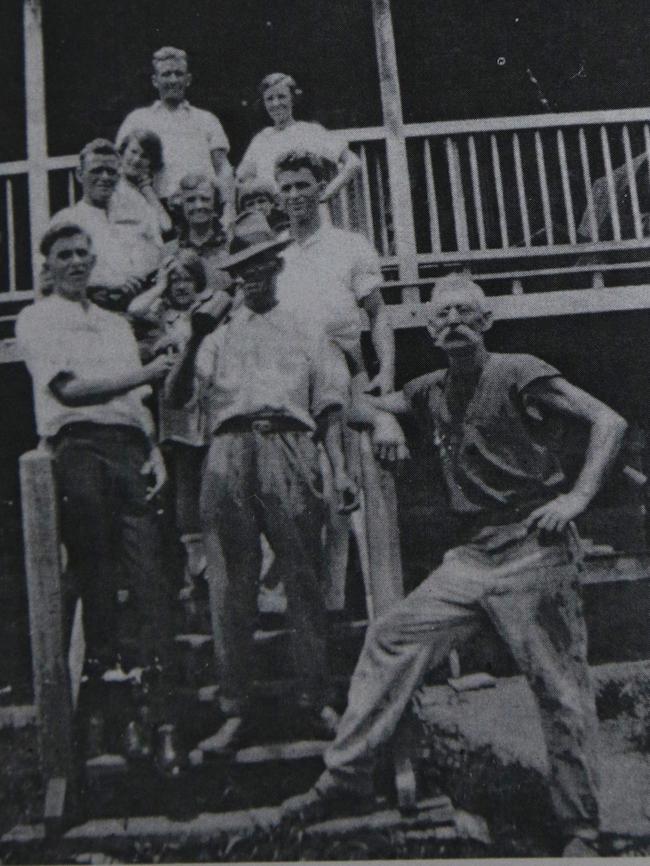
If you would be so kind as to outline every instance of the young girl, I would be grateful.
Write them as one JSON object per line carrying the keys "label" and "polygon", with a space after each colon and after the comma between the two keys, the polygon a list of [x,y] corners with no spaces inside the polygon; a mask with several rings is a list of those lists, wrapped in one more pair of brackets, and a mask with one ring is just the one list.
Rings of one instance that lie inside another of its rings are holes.
{"label": "young girl", "polygon": [[[128,312],[134,324],[150,328],[146,340],[148,352],[155,356],[162,350],[181,351],[191,334],[191,315],[207,304],[216,324],[225,317],[232,304],[231,296],[223,290],[214,290],[207,286],[206,272],[203,261],[193,249],[182,249],[163,265],[153,288],[135,298],[130,304]],[[175,495],[175,512],[176,526],[186,553],[185,584],[190,588],[205,569],[205,561],[199,516],[199,502],[202,466],[205,453],[204,418],[197,400],[179,410],[167,405],[161,388],[159,396],[159,442],[164,446]]]}

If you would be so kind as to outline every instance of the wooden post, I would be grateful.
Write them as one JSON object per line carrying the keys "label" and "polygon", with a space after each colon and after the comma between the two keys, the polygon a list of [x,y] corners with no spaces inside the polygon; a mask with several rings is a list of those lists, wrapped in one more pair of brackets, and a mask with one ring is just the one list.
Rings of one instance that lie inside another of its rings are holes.
{"label": "wooden post", "polygon": [[403,581],[399,534],[397,522],[397,506],[394,480],[390,473],[382,469],[375,460],[369,435],[365,430],[360,436],[361,464],[364,494],[366,506],[365,510],[368,544],[371,589],[375,615],[379,616],[392,607],[396,601],[403,597]]}
{"label": "wooden post", "polygon": [[20,473],[25,564],[29,607],[34,693],[37,714],[40,760],[46,787],[46,817],[51,828],[62,818],[66,787],[72,775],[73,766],[72,706],[64,627],[57,500],[51,455],[41,449],[23,454],[19,461]]}
{"label": "wooden post", "polygon": [[43,40],[42,25],[42,0],[23,0],[23,11],[26,125],[26,136],[28,169],[29,209],[32,261],[33,285],[37,287],[37,278],[40,268],[40,257],[39,248],[40,240],[49,222],[50,211],[47,160],[48,153],[47,142]]}
{"label": "wooden post", "polygon": [[[415,282],[418,277],[413,210],[408,167],[395,43],[390,4],[390,0],[372,0],[374,27],[383,117],[387,135],[386,142],[388,171],[396,252],[400,265],[400,281],[405,282]],[[416,303],[420,296],[416,288],[404,290],[403,297],[404,303]]]}

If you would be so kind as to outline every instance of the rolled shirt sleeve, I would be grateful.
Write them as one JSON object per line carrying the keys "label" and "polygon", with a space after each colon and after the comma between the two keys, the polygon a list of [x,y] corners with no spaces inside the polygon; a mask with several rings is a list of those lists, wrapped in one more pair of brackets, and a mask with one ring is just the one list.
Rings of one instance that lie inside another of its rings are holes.
{"label": "rolled shirt sleeve", "polygon": [[359,305],[368,295],[382,283],[382,278],[379,259],[376,251],[362,235],[350,233],[352,248],[350,279],[351,283],[350,287]]}

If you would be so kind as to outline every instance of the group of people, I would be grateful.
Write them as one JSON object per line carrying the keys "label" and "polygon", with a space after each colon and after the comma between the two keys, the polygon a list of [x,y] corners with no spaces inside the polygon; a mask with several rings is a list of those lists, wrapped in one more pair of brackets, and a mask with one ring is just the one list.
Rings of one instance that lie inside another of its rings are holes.
{"label": "group of people", "polygon": [[[20,314],[16,333],[33,380],[37,431],[52,453],[61,499],[62,533],[84,606],[88,678],[103,683],[116,668],[116,590],[124,586],[140,615],[140,639],[121,669],[137,672],[141,698],[124,734],[125,752],[133,760],[155,757],[161,770],[174,776],[183,768],[182,750],[175,740],[172,671],[171,585],[165,543],[154,500],[170,468],[175,487],[176,517],[190,582],[206,568],[219,673],[219,711],[235,736],[251,711],[252,644],[259,582],[269,548],[286,593],[286,615],[293,632],[296,704],[316,735],[334,739],[325,755],[326,771],[307,793],[282,804],[286,820],[311,820],[342,809],[364,808],[370,801],[377,748],[389,739],[425,671],[477,626],[481,608],[491,618],[531,684],[541,714],[549,753],[553,801],[569,854],[596,845],[598,830],[595,712],[587,665],[585,627],[577,589],[580,543],[573,522],[595,497],[620,448],[626,425],[619,415],[564,379],[559,371],[534,356],[491,354],[483,341],[492,320],[483,290],[463,273],[438,279],[432,295],[429,333],[450,364],[395,391],[394,337],[381,293],[382,278],[377,254],[364,236],[335,228],[321,203],[336,194],[357,170],[356,157],[321,126],[293,120],[296,82],[280,73],[265,77],[260,91],[273,125],[255,136],[233,178],[224,131],[215,116],[189,105],[184,96],[190,80],[185,52],[166,47],[155,53],[153,81],[161,100],[126,117],[115,142],[94,140],[80,152],[81,202],[55,215],[42,241],[44,296]],[[451,510],[461,518],[459,542],[415,591],[369,627],[341,720],[330,706],[326,651],[327,618],[324,591],[335,567],[324,551],[337,537],[348,543],[347,513],[359,504],[344,445],[345,424],[368,426],[377,456],[388,463],[409,456],[397,416],[413,412],[429,445],[439,450]],[[570,489],[544,423],[551,416],[578,418],[591,429],[583,467]],[[369,372],[361,350],[362,310],[367,315],[376,365]],[[147,405],[153,387],[157,395],[157,426]]]}

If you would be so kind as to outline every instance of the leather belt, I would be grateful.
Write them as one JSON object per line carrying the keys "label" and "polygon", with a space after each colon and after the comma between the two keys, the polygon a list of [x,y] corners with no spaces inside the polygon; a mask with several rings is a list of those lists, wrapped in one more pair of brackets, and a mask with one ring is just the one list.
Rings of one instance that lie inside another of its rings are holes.
{"label": "leather belt", "polygon": [[226,421],[216,430],[215,435],[253,432],[264,434],[287,432],[311,432],[309,427],[296,419],[284,416],[237,416]]}

